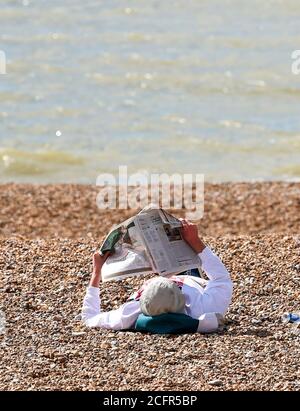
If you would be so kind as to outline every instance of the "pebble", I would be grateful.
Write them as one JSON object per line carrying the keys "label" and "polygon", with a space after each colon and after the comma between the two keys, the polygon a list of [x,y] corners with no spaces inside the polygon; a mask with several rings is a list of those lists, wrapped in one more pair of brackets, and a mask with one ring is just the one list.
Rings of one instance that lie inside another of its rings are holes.
{"label": "pebble", "polygon": [[258,319],[252,319],[251,322],[252,324],[257,325],[258,325],[262,323],[262,321]]}
{"label": "pebble", "polygon": [[217,380],[212,380],[208,382],[209,385],[216,386],[222,386],[223,384],[224,383],[220,380],[216,379]]}
{"label": "pebble", "polygon": [[[112,226],[130,216],[131,211],[115,210],[98,211],[96,204],[97,187],[58,185],[37,186],[10,184],[0,187],[1,222],[0,227],[0,266],[1,310],[5,312],[6,332],[0,335],[1,361],[0,390],[87,390],[89,386],[96,390],[189,390],[191,386],[200,391],[206,389],[265,391],[297,389],[297,360],[300,356],[299,329],[281,322],[282,313],[299,311],[299,259],[300,227],[298,198],[300,190],[300,183],[237,183],[224,185],[207,183],[205,203],[206,214],[199,227],[207,244],[213,248],[229,269],[234,283],[233,300],[228,313],[230,326],[223,334],[166,336],[86,328],[81,324],[80,311],[90,271],[92,254]],[[131,293],[139,288],[144,279],[133,277],[121,282],[109,282],[101,285],[101,296],[104,310],[112,309],[124,303]],[[29,217],[34,205],[35,218]],[[285,201],[294,200],[287,209]],[[14,273],[19,276],[15,282]],[[235,200],[241,195],[242,201]],[[67,205],[62,207],[64,199]]]}

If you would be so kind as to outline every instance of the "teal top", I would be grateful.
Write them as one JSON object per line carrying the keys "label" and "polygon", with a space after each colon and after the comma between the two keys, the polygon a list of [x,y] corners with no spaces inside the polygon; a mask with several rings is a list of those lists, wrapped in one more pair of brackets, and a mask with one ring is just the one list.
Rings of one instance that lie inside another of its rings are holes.
{"label": "teal top", "polygon": [[147,316],[140,314],[136,322],[135,327],[136,331],[153,333],[156,334],[181,334],[194,333],[198,331],[199,321],[185,314],[175,313],[167,313],[165,314],[161,314],[153,317]]}

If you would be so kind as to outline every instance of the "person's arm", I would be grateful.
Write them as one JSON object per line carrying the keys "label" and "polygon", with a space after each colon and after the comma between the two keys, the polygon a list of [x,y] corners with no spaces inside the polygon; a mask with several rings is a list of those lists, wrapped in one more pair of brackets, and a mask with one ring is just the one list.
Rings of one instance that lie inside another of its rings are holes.
{"label": "person's arm", "polygon": [[133,327],[137,318],[140,313],[140,306],[138,301],[127,302],[117,309],[106,312],[101,312],[101,304],[99,292],[99,287],[101,280],[101,269],[108,256],[108,252],[105,256],[100,256],[100,253],[95,253],[93,260],[93,271],[89,285],[87,289],[82,308],[82,319],[86,326],[91,327],[99,327],[117,330],[128,329]]}
{"label": "person's arm", "polygon": [[100,282],[102,281],[101,272],[103,266],[109,255],[109,252],[105,253],[102,257],[97,251],[93,256],[93,270],[90,281],[89,286],[92,287],[99,288]]}
{"label": "person's arm", "polygon": [[226,312],[231,301],[232,293],[232,282],[229,273],[224,265],[218,257],[207,247],[199,236],[197,226],[185,220],[181,220],[183,225],[182,230],[183,237],[199,256],[202,262],[202,268],[208,276],[209,280],[203,294],[199,295],[197,303],[199,312],[199,319],[202,314],[200,313],[217,313],[223,316]]}
{"label": "person's arm", "polygon": [[229,272],[217,255],[215,255],[207,246],[199,255],[202,262],[202,268],[207,275],[209,279],[208,283],[204,290],[204,292],[201,297],[204,312],[215,312],[224,315],[229,307],[231,300],[233,287]]}

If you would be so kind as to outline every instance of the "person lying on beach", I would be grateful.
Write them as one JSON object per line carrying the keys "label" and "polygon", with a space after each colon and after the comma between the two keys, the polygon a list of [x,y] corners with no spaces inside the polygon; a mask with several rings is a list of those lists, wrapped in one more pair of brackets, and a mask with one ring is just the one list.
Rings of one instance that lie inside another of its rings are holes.
{"label": "person lying on beach", "polygon": [[205,283],[199,278],[188,275],[175,275],[167,278],[159,276],[145,282],[140,290],[131,297],[127,302],[117,309],[102,313],[100,306],[99,287],[101,280],[101,269],[109,254],[102,256],[96,252],[93,257],[93,271],[89,285],[87,289],[82,308],[82,319],[86,326],[118,330],[134,329],[137,320],[141,313],[151,317],[166,313],[182,313],[200,321],[196,332],[205,333],[214,332],[222,328],[224,324],[224,316],[230,304],[232,296],[232,282],[229,273],[221,261],[200,238],[198,234],[197,226],[186,220],[182,220],[182,234],[184,239],[195,251],[199,256],[202,262],[202,268],[209,278]]}

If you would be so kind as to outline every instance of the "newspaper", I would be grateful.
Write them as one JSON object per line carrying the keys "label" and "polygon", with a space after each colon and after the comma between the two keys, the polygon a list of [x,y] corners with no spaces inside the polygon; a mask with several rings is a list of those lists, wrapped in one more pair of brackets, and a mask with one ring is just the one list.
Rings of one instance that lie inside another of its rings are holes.
{"label": "newspaper", "polygon": [[131,276],[135,276],[154,273],[164,276],[168,276],[172,274],[178,274],[193,269],[198,268],[201,274],[201,261],[199,257],[190,246],[186,243],[182,237],[180,229],[182,225],[181,221],[176,218],[162,209],[150,207],[143,210],[138,214],[114,228],[106,238],[100,250],[101,254],[109,251],[111,254],[106,261],[102,270],[102,279],[104,282],[112,280],[119,280]]}

